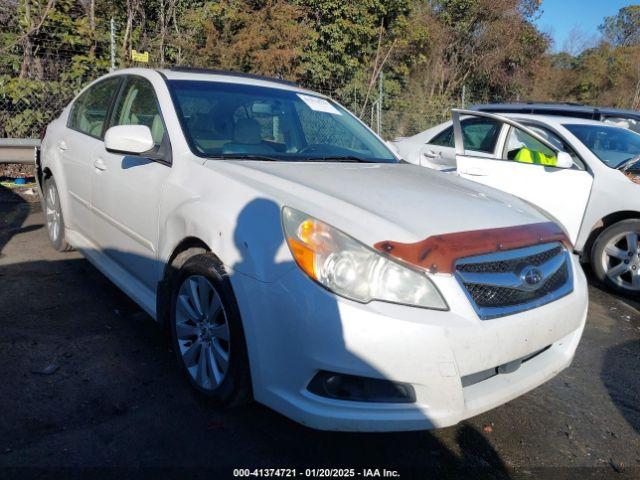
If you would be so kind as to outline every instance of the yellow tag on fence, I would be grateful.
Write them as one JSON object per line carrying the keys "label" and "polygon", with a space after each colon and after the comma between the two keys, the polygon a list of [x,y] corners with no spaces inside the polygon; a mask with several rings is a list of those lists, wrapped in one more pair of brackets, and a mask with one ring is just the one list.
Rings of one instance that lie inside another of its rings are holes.
{"label": "yellow tag on fence", "polygon": [[143,52],[136,52],[138,51],[132,49],[131,52],[131,59],[134,61],[148,63],[149,61],[149,54],[147,51]]}

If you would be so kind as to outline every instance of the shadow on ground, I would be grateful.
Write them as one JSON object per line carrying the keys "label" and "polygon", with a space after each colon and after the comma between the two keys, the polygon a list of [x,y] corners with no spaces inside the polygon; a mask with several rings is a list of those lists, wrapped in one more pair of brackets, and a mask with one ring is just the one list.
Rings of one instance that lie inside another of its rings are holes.
{"label": "shadow on ground", "polygon": [[35,230],[42,227],[42,224],[22,227],[25,220],[34,207],[28,203],[19,195],[9,188],[0,185],[0,258],[1,258],[4,247],[11,239],[15,235]]}
{"label": "shadow on ground", "polygon": [[610,348],[606,352],[601,375],[602,380],[607,389],[611,399],[627,422],[634,428],[636,432],[640,432],[640,383],[639,379],[640,365],[640,339],[635,339]]}

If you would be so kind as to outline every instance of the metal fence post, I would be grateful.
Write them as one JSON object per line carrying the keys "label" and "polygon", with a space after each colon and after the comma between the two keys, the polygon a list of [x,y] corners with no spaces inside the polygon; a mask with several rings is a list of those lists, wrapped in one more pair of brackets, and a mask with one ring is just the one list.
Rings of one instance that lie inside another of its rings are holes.
{"label": "metal fence post", "polygon": [[112,72],[116,69],[115,64],[115,21],[112,17],[110,23],[110,57],[111,61],[110,66],[110,72]]}
{"label": "metal fence post", "polygon": [[378,135],[381,135],[382,125],[382,113],[383,91],[383,73],[384,72],[380,71],[379,78],[379,98],[377,104],[377,131]]}

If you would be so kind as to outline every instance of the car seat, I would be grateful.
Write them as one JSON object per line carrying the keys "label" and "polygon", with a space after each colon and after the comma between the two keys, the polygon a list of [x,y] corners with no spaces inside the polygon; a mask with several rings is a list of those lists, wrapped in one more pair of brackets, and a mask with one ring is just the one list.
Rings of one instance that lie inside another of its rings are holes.
{"label": "car seat", "polygon": [[262,142],[260,125],[254,118],[245,118],[237,121],[234,128],[233,141],[225,144],[222,149],[222,154],[246,153],[253,154],[272,153],[276,150]]}

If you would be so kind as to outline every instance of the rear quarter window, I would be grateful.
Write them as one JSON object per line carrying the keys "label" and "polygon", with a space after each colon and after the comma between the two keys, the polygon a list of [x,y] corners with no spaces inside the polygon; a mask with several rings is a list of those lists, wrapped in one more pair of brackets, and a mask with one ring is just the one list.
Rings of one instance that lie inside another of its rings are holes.
{"label": "rear quarter window", "polygon": [[429,144],[434,145],[448,147],[454,148],[454,142],[453,127],[448,127],[443,131],[439,133],[428,142]]}

